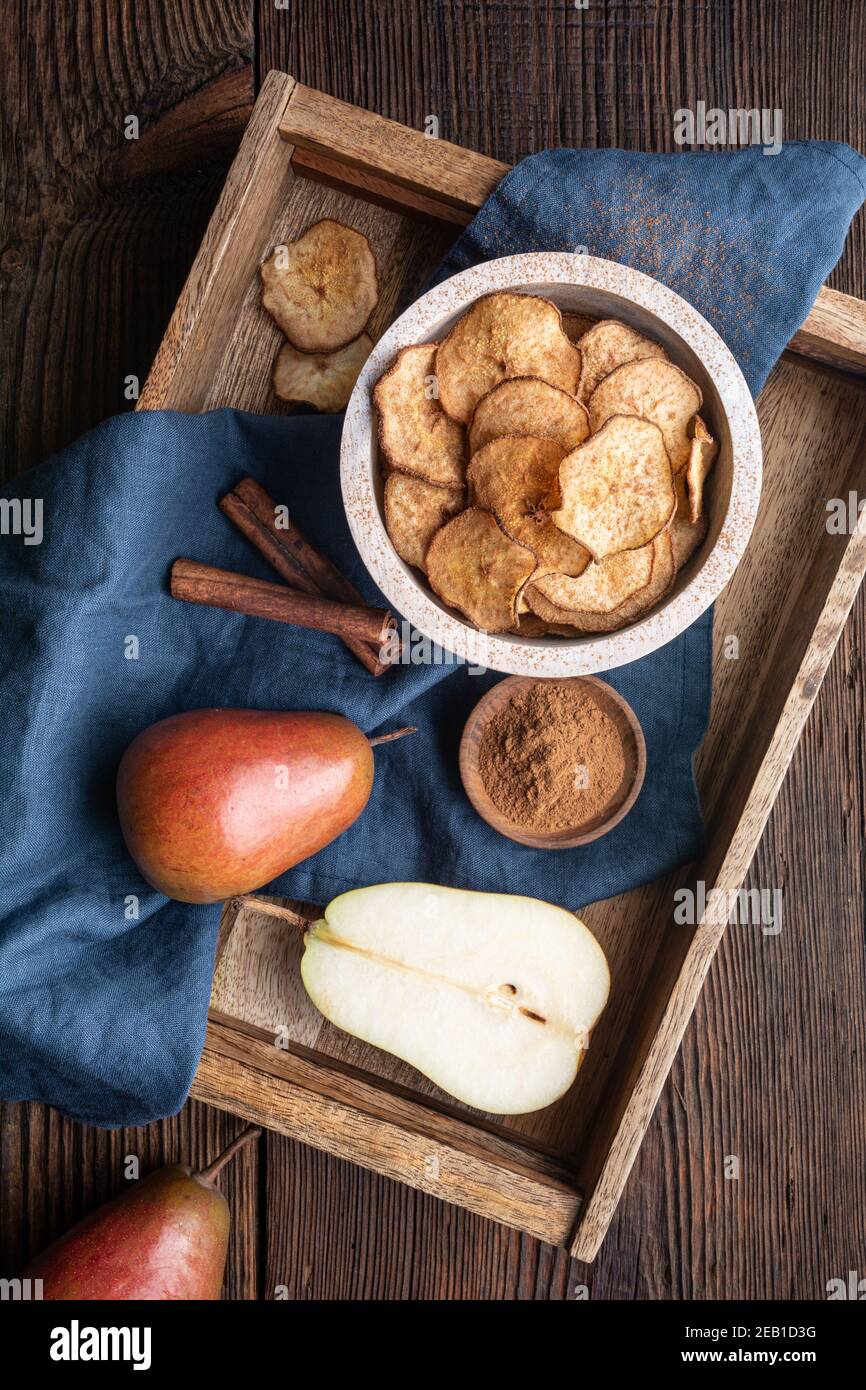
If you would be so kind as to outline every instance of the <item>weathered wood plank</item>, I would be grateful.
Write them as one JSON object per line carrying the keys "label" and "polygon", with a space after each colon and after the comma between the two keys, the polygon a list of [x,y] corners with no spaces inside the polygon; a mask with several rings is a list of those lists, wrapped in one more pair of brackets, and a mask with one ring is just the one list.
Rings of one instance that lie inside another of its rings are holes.
{"label": "weathered wood plank", "polygon": [[[484,1222],[278,1137],[269,1140],[269,1209],[274,1219],[267,1268],[289,1270],[297,1297],[566,1297],[584,1280],[595,1298],[821,1297],[828,1269],[841,1269],[864,1242],[846,1214],[866,1206],[862,1163],[866,1084],[842,1020],[862,1010],[863,934],[863,661],[866,603],[860,595],[834,658],[762,840],[748,884],[785,883],[786,925],[770,954],[755,934],[734,930],[724,939],[604,1247],[593,1266],[565,1265],[536,1243]],[[866,42],[866,11],[840,3],[805,6],[754,6],[747,0],[666,0],[653,7],[601,0],[584,11],[550,2],[490,9],[409,1],[394,5],[386,37],[379,40],[373,4],[308,4],[303,26],[266,8],[260,19],[259,73],[278,65],[312,86],[422,130],[426,113],[439,113],[443,136],[509,163],[548,144],[673,149],[673,111],[700,98],[723,107],[759,104],[783,108],[786,138],[838,139],[866,147],[866,96],[850,59]],[[865,219],[859,214],[831,286],[852,296],[866,297]],[[742,1181],[724,1180],[724,1153],[741,1158]],[[796,1219],[797,1241],[784,1234],[789,1218]]]}
{"label": "weathered wood plank", "polygon": [[[128,375],[143,381],[217,199],[239,134],[238,118],[253,100],[253,18],[247,0],[144,0],[46,6],[24,0],[5,14],[0,30],[3,117],[0,121],[0,306],[0,468],[5,479],[38,462],[108,415],[132,407],[123,390]],[[40,1105],[0,1104],[0,1276],[15,1276],[31,1256],[92,1208],[124,1187],[124,1156],[139,1156],[143,1172],[164,1162],[205,1162],[238,1133],[239,1121],[194,1103],[163,1124],[110,1132],[77,1125]],[[257,1151],[240,1157],[220,1181],[234,1211],[225,1297],[257,1297],[260,1192]],[[127,141],[123,130],[129,114],[139,120],[140,140]]]}
{"label": "weathered wood plank", "polygon": [[[137,1158],[141,1176],[165,1164],[181,1163],[204,1168],[243,1128],[237,1118],[190,1101],[176,1117],[145,1127],[105,1130],[73,1123],[46,1106],[0,1103],[0,1277],[16,1277],[31,1258],[89,1212],[127,1188],[126,1166],[130,1158]],[[262,1140],[241,1152],[220,1177],[219,1186],[233,1213],[224,1299],[257,1299],[260,1233],[257,1218],[260,1201]]]}
{"label": "weathered wood plank", "polygon": [[[236,112],[244,85],[252,101],[252,17],[246,0],[179,0],[168,8],[158,1],[65,5],[54,12],[32,0],[23,0],[0,28],[0,62],[4,75],[0,129],[0,298],[4,323],[0,342],[0,482],[44,459],[107,416],[131,408],[127,379],[143,382],[224,181],[230,144],[218,113]],[[201,160],[179,176],[170,166],[189,101]],[[170,139],[160,137],[163,166],[150,132],[166,121],[174,124]],[[138,148],[143,176],[129,181],[122,173]],[[125,138],[130,115],[138,119],[139,141]]]}
{"label": "weathered wood plank", "polygon": [[[281,137],[295,146],[294,168],[333,186],[356,188],[363,197],[371,194],[384,205],[436,216],[447,223],[468,224],[511,166],[416,131],[298,84],[293,90],[279,125]],[[866,306],[863,301],[823,286],[812,310],[789,346],[790,351],[866,377]]]}
{"label": "weathered wood plank", "polygon": [[[280,1281],[298,1298],[564,1298],[584,1279],[595,1298],[822,1297],[827,1276],[856,1266],[865,1245],[863,1152],[866,1087],[853,1022],[863,1015],[864,680],[866,603],[859,597],[761,842],[750,883],[784,883],[786,926],[773,945],[737,930],[724,939],[600,1257],[591,1270],[532,1240],[278,1135],[266,1138],[268,1251],[264,1295]],[[250,9],[245,0],[162,3],[90,5],[72,40],[70,9],[25,5],[19,26],[2,27],[5,117],[0,129],[6,214],[0,255],[5,327],[0,359],[0,429],[7,476],[39,460],[108,413],[128,407],[121,390],[130,371],[143,380],[221,187],[221,175],[210,169],[104,199],[91,178],[127,111],[144,112],[143,127],[251,52]],[[395,0],[383,29],[376,0],[305,0],[304,7],[256,6],[256,72],[279,67],[312,86],[422,129],[426,113],[439,113],[443,136],[509,163],[547,144],[672,149],[672,112],[700,98],[722,106],[770,105],[783,109],[786,138],[842,139],[866,148],[866,96],[854,55],[865,49],[866,9],[835,0],[817,6],[755,5],[749,0],[669,0],[647,7],[630,0],[599,0],[583,12],[554,0],[480,7],[439,0]],[[52,1149],[40,1138],[41,1107],[5,1109],[1,1201],[3,1273],[12,1273],[52,1211],[76,1215],[94,1182],[76,1125]],[[850,295],[866,296],[863,214],[830,284]],[[12,46],[25,31],[37,65],[34,77]],[[733,1151],[741,1158],[741,1181],[725,1181],[723,1157]]]}
{"label": "weathered wood plank", "polygon": [[304,1066],[263,1040],[241,1037],[236,1031],[212,1022],[208,1029],[208,1041],[196,1075],[194,1090],[197,1098],[342,1158],[359,1162],[386,1177],[396,1178],[430,1195],[440,1197],[558,1245],[564,1242],[579,1210],[579,1196],[569,1183],[542,1173],[472,1137],[458,1134],[455,1127],[438,1124],[433,1114],[423,1126],[413,1110],[406,1124],[364,1110],[349,1087],[345,1101],[334,1098],[323,1090],[307,1088],[298,1082]]}

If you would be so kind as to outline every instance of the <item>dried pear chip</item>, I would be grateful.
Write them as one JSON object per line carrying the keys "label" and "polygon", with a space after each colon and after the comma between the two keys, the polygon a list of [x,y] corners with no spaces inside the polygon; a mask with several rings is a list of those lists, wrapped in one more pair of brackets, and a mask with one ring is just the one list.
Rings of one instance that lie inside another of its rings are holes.
{"label": "dried pear chip", "polygon": [[650,583],[653,568],[654,541],[645,546],[611,555],[600,562],[590,564],[578,578],[570,578],[563,574],[550,574],[534,580],[531,586],[533,593],[526,598],[531,605],[533,597],[540,595],[556,608],[575,610],[588,613],[609,613]]}
{"label": "dried pear chip", "polygon": [[476,406],[469,431],[469,450],[470,456],[494,439],[507,435],[525,435],[554,440],[567,453],[589,436],[589,413],[574,397],[557,387],[533,377],[515,377],[501,382],[483,397]]}
{"label": "dried pear chip", "polygon": [[[612,631],[635,622],[646,614],[667,596],[673,586],[676,576],[676,570],[670,533],[662,532],[653,543],[654,555],[652,576],[649,584],[628,599],[609,615],[584,615],[579,626],[586,627],[591,623],[594,630]],[[605,626],[596,626],[596,620]]]}
{"label": "dried pear chip", "polygon": [[572,343],[578,344],[581,337],[585,335],[599,320],[593,316],[562,311],[562,318],[563,328]]}
{"label": "dried pear chip", "polygon": [[540,589],[535,581],[526,585],[524,595],[529,611],[539,622],[546,622],[562,621],[574,611],[562,608],[550,601]]}
{"label": "dried pear chip", "polygon": [[384,490],[385,525],[397,554],[408,563],[423,569],[428,546],[434,534],[450,519],[463,509],[465,501],[464,489],[439,487],[415,476],[394,472],[386,480]]}
{"label": "dried pear chip", "polygon": [[708,521],[704,512],[693,521],[690,518],[690,500],[688,495],[686,478],[681,474],[676,478],[677,510],[669,531],[671,538],[675,568],[677,572],[681,570],[704,540],[708,530]]}
{"label": "dried pear chip", "polygon": [[703,512],[703,491],[704,483],[714,464],[718,453],[718,446],[712,437],[705,423],[699,415],[695,415],[692,425],[692,437],[689,455],[685,470],[685,477],[689,501],[689,520],[693,523],[697,523]]}
{"label": "dried pear chip", "polygon": [[580,353],[564,333],[559,309],[551,302],[538,296],[503,291],[489,294],[478,299],[453,327],[438,349],[436,361],[440,403],[448,416],[467,424],[479,400],[501,381],[512,377],[534,376],[575,395],[580,373]]}
{"label": "dried pear chip", "polygon": [[694,524],[686,517],[676,517],[669,532],[673,549],[674,564],[678,573],[682,569],[705,539],[708,529],[707,516],[701,516]]}
{"label": "dried pear chip", "polygon": [[537,621],[545,623],[563,622],[575,615],[581,616],[579,610],[561,608],[552,602],[539,588],[534,580],[525,586],[524,594],[530,614],[534,616]]}
{"label": "dried pear chip", "polygon": [[322,219],[309,228],[298,240],[276,249],[260,268],[263,285],[262,303],[292,344],[303,352],[328,352],[345,346],[361,334],[378,300],[377,263],[365,235],[332,219]]}
{"label": "dried pear chip", "polygon": [[490,512],[472,506],[449,522],[435,534],[428,548],[426,559],[427,573],[432,588],[445,603],[461,612],[479,629],[489,632],[507,631],[516,625],[518,594],[536,567],[535,557],[530,551],[505,535]]}
{"label": "dried pear chip", "polygon": [[673,363],[653,357],[629,362],[617,368],[604,378],[588,400],[592,432],[599,431],[607,420],[618,415],[637,416],[654,423],[661,429],[674,474],[687,464],[691,447],[689,424],[702,402],[702,395],[696,384]]}
{"label": "dried pear chip", "polygon": [[555,525],[586,547],[597,561],[623,550],[646,546],[672,519],[676,504],[671,466],[660,429],[654,423],[632,416],[613,416],[600,431],[563,459],[559,472],[562,506],[552,515]]}
{"label": "dried pear chip", "polygon": [[676,576],[670,532],[664,531],[652,543],[652,569],[649,583],[628,598],[616,608],[607,613],[558,608],[536,592],[536,584],[530,584],[526,589],[527,600],[539,616],[556,618],[582,632],[609,632],[618,630],[642,617],[664,598],[673,585]]}
{"label": "dried pear chip", "polygon": [[363,333],[345,347],[328,354],[299,352],[290,342],[285,342],[276,357],[273,372],[273,384],[276,395],[284,400],[309,404],[324,412],[338,412],[345,409],[360,371],[372,349],[372,340]]}
{"label": "dried pear chip", "polygon": [[436,353],[436,344],[423,344],[403,348],[376,385],[373,397],[378,417],[379,445],[387,464],[392,468],[413,474],[439,486],[463,486],[465,470],[466,436],[463,427],[444,413],[435,397],[434,365]]}
{"label": "dried pear chip", "polygon": [[560,504],[558,473],[565,451],[553,440],[519,436],[505,436],[493,440],[477,452],[471,460],[467,473],[473,503],[494,513],[504,532],[532,551],[544,569],[574,575],[581,574],[591,560],[587,550],[555,526],[550,512]]}
{"label": "dried pear chip", "polygon": [[536,638],[550,636],[568,637],[573,638],[581,635],[578,630],[566,624],[546,621],[529,612],[520,615],[515,631],[516,635],[529,638]]}
{"label": "dried pear chip", "polygon": [[603,320],[590,329],[580,340],[579,344],[582,355],[582,368],[578,394],[581,400],[587,400],[602,380],[618,367],[628,362],[653,357],[667,360],[667,353],[661,345],[618,320]]}

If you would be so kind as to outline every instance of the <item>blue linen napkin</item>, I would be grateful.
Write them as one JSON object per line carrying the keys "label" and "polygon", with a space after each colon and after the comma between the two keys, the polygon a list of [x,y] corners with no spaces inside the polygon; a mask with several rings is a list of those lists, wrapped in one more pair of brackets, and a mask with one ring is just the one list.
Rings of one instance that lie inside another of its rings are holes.
{"label": "blue linen napkin", "polygon": [[[44,1100],[78,1119],[110,1126],[145,1123],[181,1108],[202,1047],[219,909],[173,904],[147,887],[124,849],[114,810],[114,775],[123,748],[144,726],[175,711],[211,705],[339,710],[369,732],[415,722],[418,734],[377,751],[377,783],[364,816],[339,840],[277,881],[275,890],[321,902],[354,885],[401,878],[533,894],[575,908],[656,877],[699,853],[702,829],[690,762],[706,726],[710,689],[711,624],[708,616],[662,650],[608,675],[642,719],[648,747],[647,783],[632,813],[607,838],[581,850],[545,854],[502,840],[475,815],[460,788],[456,756],[461,728],[477,698],[498,678],[451,664],[410,664],[374,681],[331,636],[174,602],[165,589],[170,562],[179,554],[271,579],[269,568],[217,510],[217,499],[246,472],[290,506],[298,523],[375,602],[380,596],[362,569],[343,517],[337,476],[341,418],[269,418],[221,410],[197,418],[173,413],[128,415],[108,421],[4,491],[3,532],[15,521],[14,499],[42,499],[42,541],[3,534],[0,571],[6,601],[0,617],[0,763],[3,793],[0,809],[0,1095]],[[555,151],[527,160],[510,173],[454,249],[441,276],[487,257],[526,249],[587,249],[654,274],[690,299],[726,338],[756,391],[839,256],[849,222],[863,198],[866,162],[843,145],[796,145],[771,158],[760,154],[647,156],[615,151]]]}

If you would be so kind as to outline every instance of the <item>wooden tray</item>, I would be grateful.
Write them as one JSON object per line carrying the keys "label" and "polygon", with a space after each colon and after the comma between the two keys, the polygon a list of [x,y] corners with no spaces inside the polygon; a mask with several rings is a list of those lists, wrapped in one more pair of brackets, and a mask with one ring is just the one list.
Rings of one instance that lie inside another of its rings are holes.
{"label": "wooden tray", "polygon": [[[734,891],[741,885],[866,567],[866,522],[848,537],[828,534],[826,500],[866,494],[866,304],[825,288],[760,397],[766,478],[759,518],[744,561],[716,606],[713,711],[697,771],[709,829],[707,854],[692,870],[594,906],[582,914],[608,953],[613,983],[611,998],[575,1086],[559,1103],[535,1115],[495,1120],[450,1102],[412,1069],[338,1032],[311,1008],[298,978],[299,933],[284,923],[251,910],[224,912],[206,1044],[192,1092],[195,1097],[525,1231],[591,1261],[603,1239],[724,928],[715,922],[687,928],[673,924],[674,888],[702,880],[709,888]],[[508,167],[336,101],[275,72],[264,83],[240,150],[144,389],[138,408],[282,410],[271,390],[269,373],[281,335],[260,308],[258,266],[273,244],[293,238],[322,215],[338,218],[366,232],[378,256],[383,292],[370,329],[375,337],[417,294],[423,280]]]}

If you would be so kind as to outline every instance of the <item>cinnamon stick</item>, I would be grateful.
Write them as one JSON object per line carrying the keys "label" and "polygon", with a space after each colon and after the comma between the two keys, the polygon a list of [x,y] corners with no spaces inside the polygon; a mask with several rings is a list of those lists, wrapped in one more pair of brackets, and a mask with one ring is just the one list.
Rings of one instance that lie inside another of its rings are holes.
{"label": "cinnamon stick", "polygon": [[325,597],[290,590],[284,586],[181,558],[172,565],[170,591],[175,598],[336,634],[341,637],[352,637],[382,646],[394,625],[394,619],[387,610],[339,603]]}
{"label": "cinnamon stick", "polygon": [[352,604],[364,604],[364,598],[351,582],[344,577],[337,567],[308,540],[290,518],[279,528],[276,523],[276,504],[266,491],[251,477],[247,477],[234,487],[234,492],[278,540],[317,584],[322,594],[333,599]]}
{"label": "cinnamon stick", "polygon": [[[219,501],[220,508],[290,586],[308,594],[321,595],[321,591],[314,581],[283,545],[280,539],[252,512],[244,501],[234,492],[229,492]],[[344,644],[372,675],[380,676],[390,664],[381,660],[377,649],[361,640],[350,636],[343,636]]]}
{"label": "cinnamon stick", "polygon": [[287,582],[291,586],[309,593],[320,592],[302,567],[264,524],[250,510],[246,503],[235,492],[229,492],[219,502],[219,507]]}

